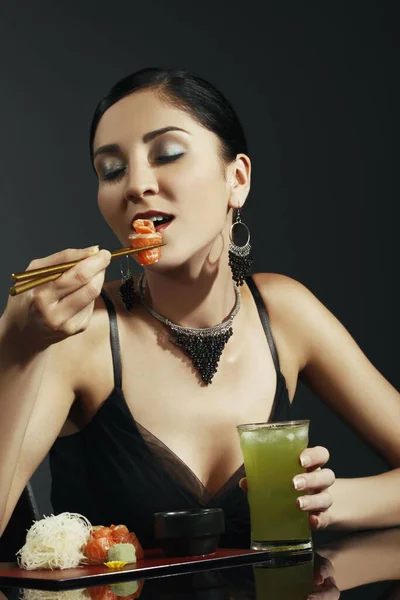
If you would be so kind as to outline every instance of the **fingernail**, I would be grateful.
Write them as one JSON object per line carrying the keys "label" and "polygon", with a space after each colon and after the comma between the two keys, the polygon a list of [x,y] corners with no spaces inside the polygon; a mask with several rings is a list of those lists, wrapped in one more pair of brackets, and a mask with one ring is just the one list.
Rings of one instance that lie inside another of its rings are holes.
{"label": "fingernail", "polygon": [[89,248],[89,254],[92,255],[97,254],[99,251],[99,245],[96,245]]}
{"label": "fingernail", "polygon": [[299,490],[305,489],[306,485],[306,481],[305,477],[296,477],[293,480],[294,489]]}
{"label": "fingernail", "polygon": [[302,509],[307,507],[309,503],[309,501],[304,497],[300,497],[297,499],[299,507]]}
{"label": "fingernail", "polygon": [[300,462],[301,466],[306,467],[311,464],[311,458],[308,456],[304,456],[300,458]]}

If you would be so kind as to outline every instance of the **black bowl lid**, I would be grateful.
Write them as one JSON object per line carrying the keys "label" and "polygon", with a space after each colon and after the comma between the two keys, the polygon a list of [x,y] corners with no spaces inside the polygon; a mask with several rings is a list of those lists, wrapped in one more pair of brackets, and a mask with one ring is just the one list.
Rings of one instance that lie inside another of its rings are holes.
{"label": "black bowl lid", "polygon": [[212,508],[210,509],[195,509],[172,511],[159,512],[154,514],[155,528],[155,532],[156,538],[177,537],[190,537],[222,534],[225,530],[225,522],[223,509],[217,508]]}

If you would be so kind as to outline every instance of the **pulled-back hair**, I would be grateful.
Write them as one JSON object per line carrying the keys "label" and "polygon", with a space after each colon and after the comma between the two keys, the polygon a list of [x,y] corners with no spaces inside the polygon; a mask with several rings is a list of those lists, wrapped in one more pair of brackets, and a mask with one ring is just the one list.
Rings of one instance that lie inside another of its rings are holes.
{"label": "pulled-back hair", "polygon": [[179,70],[155,68],[145,68],[125,77],[115,84],[98,104],[95,110],[90,129],[90,154],[93,159],[93,143],[97,127],[102,116],[110,107],[121,99],[137,91],[148,89],[154,89],[168,103],[187,112],[197,122],[202,126],[212,132],[219,138],[221,158],[226,163],[233,161],[238,153],[247,153],[247,144],[242,126],[230,102],[211,84],[205,80],[185,71]]}

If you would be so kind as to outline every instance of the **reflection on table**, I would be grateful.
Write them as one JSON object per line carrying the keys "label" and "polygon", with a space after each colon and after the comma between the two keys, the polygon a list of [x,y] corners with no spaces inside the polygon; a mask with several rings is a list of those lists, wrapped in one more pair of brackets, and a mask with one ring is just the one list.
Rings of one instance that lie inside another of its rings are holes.
{"label": "reflection on table", "polygon": [[119,583],[76,590],[57,592],[10,588],[2,589],[1,600],[132,600],[138,598],[142,600],[184,600],[188,599],[209,600],[302,600],[310,595],[319,600],[356,599],[371,600],[375,599],[400,600],[400,528],[381,531],[341,535],[328,543],[317,543],[314,553],[305,552],[294,555],[276,557],[257,565],[202,571],[180,575]]}

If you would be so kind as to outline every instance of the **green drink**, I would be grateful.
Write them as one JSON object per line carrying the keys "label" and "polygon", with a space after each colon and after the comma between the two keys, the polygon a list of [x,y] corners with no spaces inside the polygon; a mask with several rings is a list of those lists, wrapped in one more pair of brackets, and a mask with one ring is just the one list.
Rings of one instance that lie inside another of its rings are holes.
{"label": "green drink", "polygon": [[248,499],[250,507],[251,525],[251,549],[282,551],[304,550],[312,547],[308,513],[300,510],[295,502],[300,493],[293,489],[292,480],[295,475],[305,471],[299,464],[299,455],[308,446],[308,435],[309,421],[292,421],[277,423],[266,423],[242,425],[238,426],[241,448],[243,453],[248,485]]}

